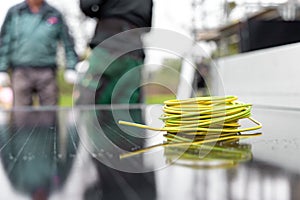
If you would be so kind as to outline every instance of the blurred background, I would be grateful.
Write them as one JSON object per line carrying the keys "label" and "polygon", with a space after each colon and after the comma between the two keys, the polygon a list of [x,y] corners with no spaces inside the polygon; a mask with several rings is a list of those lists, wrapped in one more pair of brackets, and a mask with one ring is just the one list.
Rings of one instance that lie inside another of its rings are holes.
{"label": "blurred background", "polygon": [[[299,16],[299,0],[197,0],[154,0],[154,8],[153,27],[170,30],[183,35],[190,39],[190,43],[182,46],[182,51],[184,55],[191,55],[196,67],[200,71],[194,76],[190,77],[195,88],[199,91],[199,95],[203,95],[207,94],[207,80],[209,80],[209,66],[214,59],[230,55],[296,42],[298,42],[300,37]],[[146,103],[161,103],[166,99],[174,98],[179,85],[183,65],[182,58],[171,54],[153,50],[146,50],[146,60],[144,74],[145,82],[158,82],[158,85],[149,84],[145,87],[146,99]],[[47,0],[47,2],[55,7],[63,13],[75,40],[76,50],[82,56],[87,50],[87,45],[93,34],[96,23],[93,19],[85,17],[79,8],[79,0]],[[61,70],[59,69],[60,106],[72,106],[72,93],[73,85],[67,84],[63,80]],[[2,24],[7,10],[13,5],[23,0],[11,0],[9,1],[1,1],[0,6],[0,25]],[[175,77],[164,68],[159,66],[167,66],[172,68],[178,72],[178,77]],[[60,51],[59,61],[61,69],[64,69],[63,51]],[[145,38],[149,43],[154,36],[150,33]],[[201,50],[191,50],[196,44]],[[274,39],[269,37],[271,31],[274,35]],[[285,30],[279,32],[280,29]]]}

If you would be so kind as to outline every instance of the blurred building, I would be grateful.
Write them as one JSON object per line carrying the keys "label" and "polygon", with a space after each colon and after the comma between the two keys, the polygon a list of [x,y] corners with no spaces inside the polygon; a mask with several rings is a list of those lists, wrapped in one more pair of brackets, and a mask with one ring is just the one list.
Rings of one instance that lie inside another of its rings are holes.
{"label": "blurred building", "polygon": [[[217,48],[213,55],[215,57],[219,57],[256,50],[288,44],[294,43],[300,41],[300,0],[266,0],[262,1],[246,0],[221,0],[219,8],[216,12],[220,13],[219,20],[212,28],[204,23],[196,29],[196,39],[199,41],[212,41],[216,43]],[[195,7],[199,10],[200,16],[198,19],[206,19],[211,18],[212,13],[205,13],[201,12],[202,7],[209,1],[203,0],[201,1],[196,1]]]}

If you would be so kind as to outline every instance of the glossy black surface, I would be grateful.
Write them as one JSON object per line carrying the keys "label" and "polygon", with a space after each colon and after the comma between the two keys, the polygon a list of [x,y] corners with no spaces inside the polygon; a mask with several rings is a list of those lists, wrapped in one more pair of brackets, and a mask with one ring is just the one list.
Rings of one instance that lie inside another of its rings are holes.
{"label": "glossy black surface", "polygon": [[[158,148],[145,153],[120,160],[120,155],[138,149],[163,142],[162,132],[156,132],[117,125],[118,120],[133,121],[147,124],[158,127],[164,125],[158,119],[161,113],[161,106],[134,106],[129,109],[125,106],[116,107],[109,107],[80,107],[72,109],[22,109],[11,111],[1,111],[0,120],[1,124],[0,135],[0,199],[102,199],[241,199],[300,199],[300,163],[298,157],[300,150],[300,128],[298,124],[300,117],[300,111],[265,108],[254,108],[252,112],[254,118],[263,123],[262,136],[250,139],[243,140],[238,148],[253,155],[241,162],[230,162],[231,156],[227,155],[229,159],[204,161],[189,157],[177,158],[186,151],[176,150],[176,154],[168,149]],[[220,158],[219,154],[207,154],[212,157]],[[246,122],[241,121],[244,126],[252,125]]]}

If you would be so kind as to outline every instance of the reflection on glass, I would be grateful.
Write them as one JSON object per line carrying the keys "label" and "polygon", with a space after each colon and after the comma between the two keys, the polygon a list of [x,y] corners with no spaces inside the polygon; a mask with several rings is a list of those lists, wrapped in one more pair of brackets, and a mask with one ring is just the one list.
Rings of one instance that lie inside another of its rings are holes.
{"label": "reflection on glass", "polygon": [[[38,198],[45,199],[53,189],[60,187],[65,180],[65,164],[69,164],[68,160],[64,163],[55,163],[55,153],[53,149],[57,144],[55,138],[57,133],[55,131],[56,113],[52,111],[46,112],[36,112],[16,111],[12,113],[11,125],[6,132],[6,138],[0,142],[6,147],[1,152],[1,158],[9,179],[16,190],[22,193],[24,193],[30,196],[34,199]],[[59,165],[62,167],[56,168],[55,164]]]}
{"label": "reflection on glass", "polygon": [[90,193],[93,194],[101,192],[101,199],[108,200],[113,200],[118,199],[127,200],[138,199],[149,200],[153,200],[157,199],[156,196],[156,188],[154,172],[142,173],[130,173],[117,170],[107,166],[96,159],[94,159],[94,163],[97,169],[98,173],[98,178],[99,182],[98,185],[94,185],[94,188],[91,188]]}
{"label": "reflection on glass", "polygon": [[[149,152],[124,159],[120,159],[119,155],[129,151],[133,148],[147,146],[146,141],[151,137],[145,132],[139,132],[140,129],[118,126],[117,122],[119,118],[134,121],[143,120],[143,110],[135,109],[130,111],[103,109],[95,112],[87,109],[78,110],[78,123],[75,128],[73,113],[63,110],[58,112],[52,111],[17,111],[0,113],[0,199],[8,200],[38,199],[61,200],[76,199],[80,200],[117,199],[131,200],[136,199],[170,199],[174,200],[189,199],[211,200],[218,199],[270,199],[274,200],[291,199],[299,199],[299,193],[300,177],[299,172],[293,172],[283,167],[257,158],[251,154],[251,146],[247,144],[230,143],[215,146],[208,153],[205,148],[190,148],[183,154],[177,154],[182,151],[177,147],[167,148],[160,148],[160,152]],[[150,168],[145,161],[155,154],[151,161],[162,160],[166,163],[160,163],[159,168]],[[224,164],[229,163],[229,167],[223,168]],[[90,120],[93,113],[96,120]],[[177,155],[182,157],[176,159]]]}
{"label": "reflection on glass", "polygon": [[[70,124],[67,118],[63,120],[61,119],[63,123],[58,123],[58,113],[55,111],[16,110],[10,113],[10,123],[6,124],[7,128],[1,129],[0,146],[1,151],[0,176],[2,181],[0,199],[22,199],[26,198],[42,200],[45,199],[70,199],[72,195],[77,197],[82,200],[87,186],[88,188],[90,183],[97,172],[89,163],[88,154],[84,154],[83,148],[79,148],[79,141],[74,124]],[[84,160],[89,167],[82,168],[81,160]],[[88,168],[89,172],[84,171]]]}
{"label": "reflection on glass", "polygon": [[179,147],[165,147],[165,155],[170,163],[174,163],[178,165],[193,167],[198,168],[203,168],[226,167],[231,167],[241,162],[249,161],[252,157],[251,148],[251,144],[228,143],[230,144],[217,144],[213,146],[207,145],[202,145],[199,147],[195,146],[191,146],[182,153],[184,151]]}
{"label": "reflection on glass", "polygon": [[75,112],[75,116],[77,116],[78,128],[80,139],[84,146],[91,154],[93,158],[93,162],[97,169],[99,183],[90,191],[100,191],[102,199],[122,199],[126,200],[137,199],[156,199],[156,188],[154,172],[143,173],[146,171],[150,171],[144,163],[144,157],[140,156],[124,161],[120,160],[119,155],[124,152],[137,148],[143,148],[146,138],[140,137],[144,132],[139,132],[137,133],[135,128],[121,129],[118,125],[117,120],[125,117],[126,119],[131,118],[134,120],[142,122],[142,109],[121,110],[117,109],[115,110],[103,110],[80,112]]}
{"label": "reflection on glass", "polygon": [[145,158],[143,155],[134,157],[127,159],[120,159],[120,155],[144,147],[149,135],[144,131],[134,127],[125,127],[119,126],[118,121],[125,118],[131,120],[142,122],[142,109],[114,109],[112,110],[97,110],[96,112],[88,111],[82,114],[78,113],[76,121],[78,125],[77,127],[81,141],[94,158],[95,158],[107,166],[121,171],[139,173],[153,171],[152,167],[145,164]]}

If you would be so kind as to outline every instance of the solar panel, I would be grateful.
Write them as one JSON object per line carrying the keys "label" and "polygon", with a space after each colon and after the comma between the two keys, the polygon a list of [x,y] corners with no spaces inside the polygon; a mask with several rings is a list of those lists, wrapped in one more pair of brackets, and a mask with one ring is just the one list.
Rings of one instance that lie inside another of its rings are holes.
{"label": "solar panel", "polygon": [[[1,190],[0,199],[22,199],[26,198],[39,199],[184,199],[298,199],[297,186],[300,182],[299,175],[299,162],[297,158],[299,151],[299,139],[297,121],[300,116],[299,110],[275,109],[255,106],[252,114],[264,125],[262,130],[263,136],[251,139],[241,140],[237,148],[249,152],[251,157],[240,162],[234,162],[231,154],[223,154],[223,160],[213,158],[219,158],[219,154],[208,154],[210,159],[205,161],[195,155],[192,159],[185,156],[185,151],[180,151],[174,154],[174,149],[159,148],[127,158],[121,159],[119,155],[163,142],[162,132],[147,131],[132,127],[126,127],[118,125],[118,120],[133,121],[159,127],[163,125],[158,118],[162,111],[161,105],[136,105],[130,106],[124,106],[75,107],[71,109],[64,108],[18,109],[10,111],[1,111],[0,148],[0,186]],[[247,122],[242,122],[242,126],[248,126]]]}

